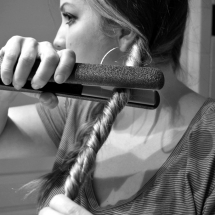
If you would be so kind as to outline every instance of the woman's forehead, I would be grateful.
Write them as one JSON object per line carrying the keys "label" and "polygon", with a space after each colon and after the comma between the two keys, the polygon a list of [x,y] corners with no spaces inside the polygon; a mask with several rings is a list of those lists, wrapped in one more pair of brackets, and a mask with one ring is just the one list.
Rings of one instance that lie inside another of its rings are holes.
{"label": "woman's forehead", "polygon": [[86,2],[85,0],[60,0],[60,7],[62,7],[62,6],[66,5],[76,8],[74,7],[79,7],[83,6]]}

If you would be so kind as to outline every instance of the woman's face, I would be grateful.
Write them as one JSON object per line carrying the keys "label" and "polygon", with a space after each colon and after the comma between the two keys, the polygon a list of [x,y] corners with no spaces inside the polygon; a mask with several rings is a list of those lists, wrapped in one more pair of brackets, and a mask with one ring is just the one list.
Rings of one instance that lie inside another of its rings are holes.
{"label": "woman's face", "polygon": [[59,50],[67,48],[68,49],[72,49],[76,54],[76,61],[80,63],[90,63],[99,64],[101,61],[103,56],[112,48],[117,46],[117,41],[114,37],[109,37],[103,33],[100,27],[100,16],[87,4],[85,0],[60,0],[60,7],[62,19],[62,22],[55,39],[54,44],[55,48]]}

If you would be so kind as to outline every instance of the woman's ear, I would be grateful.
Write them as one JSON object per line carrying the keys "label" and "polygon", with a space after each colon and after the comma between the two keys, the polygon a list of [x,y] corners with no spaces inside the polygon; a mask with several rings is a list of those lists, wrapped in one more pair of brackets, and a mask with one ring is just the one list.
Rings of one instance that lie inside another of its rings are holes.
{"label": "woman's ear", "polygon": [[128,51],[131,46],[132,46],[137,35],[135,32],[129,30],[121,29],[120,29],[118,33],[118,40],[119,48],[121,52],[125,52]]}

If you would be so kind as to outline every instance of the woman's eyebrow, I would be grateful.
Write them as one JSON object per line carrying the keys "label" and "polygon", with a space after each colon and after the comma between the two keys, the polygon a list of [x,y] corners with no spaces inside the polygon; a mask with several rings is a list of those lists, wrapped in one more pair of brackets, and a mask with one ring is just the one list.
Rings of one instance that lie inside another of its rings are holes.
{"label": "woman's eyebrow", "polygon": [[75,4],[69,3],[67,2],[63,4],[60,6],[60,11],[63,12],[65,11],[65,6],[67,6],[71,7],[76,8]]}

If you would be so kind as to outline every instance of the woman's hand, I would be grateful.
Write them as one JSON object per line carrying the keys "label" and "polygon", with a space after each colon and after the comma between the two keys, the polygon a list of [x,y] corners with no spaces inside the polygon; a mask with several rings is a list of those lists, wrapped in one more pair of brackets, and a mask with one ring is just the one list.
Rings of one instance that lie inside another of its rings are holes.
{"label": "woman's hand", "polygon": [[64,195],[57,195],[55,196],[54,196],[49,205],[49,207],[43,208],[39,213],[39,215],[93,215],[85,209],[74,202],[72,201]]}
{"label": "woman's hand", "polygon": [[[22,88],[25,84],[29,75],[36,58],[40,58],[41,62],[39,67],[31,82],[33,89],[39,89],[45,86],[53,74],[56,82],[60,84],[65,82],[71,73],[72,70],[75,63],[75,55],[73,51],[66,49],[59,51],[55,50],[51,43],[47,42],[42,42],[38,43],[35,39],[31,38],[26,38],[19,36],[13,36],[1,50],[0,55],[4,57],[2,63],[0,76],[4,84],[8,85],[12,83],[14,87],[18,90]],[[40,102],[49,107],[52,108],[56,106],[58,102],[57,98],[54,94],[50,93],[42,93],[41,95],[35,94],[37,95],[29,94],[30,95],[39,98]],[[0,90],[0,99],[11,100],[11,98],[14,98],[14,92],[6,93]],[[17,65],[14,74],[13,72],[13,68],[17,61]]]}

